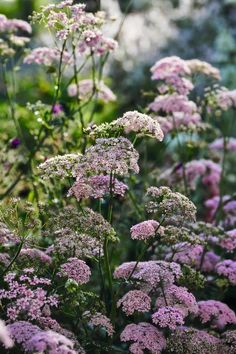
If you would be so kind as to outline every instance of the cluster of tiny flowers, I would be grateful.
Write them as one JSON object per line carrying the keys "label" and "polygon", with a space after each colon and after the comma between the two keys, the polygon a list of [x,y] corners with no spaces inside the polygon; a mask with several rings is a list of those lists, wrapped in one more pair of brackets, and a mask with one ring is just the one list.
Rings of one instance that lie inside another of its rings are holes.
{"label": "cluster of tiny flowers", "polygon": [[84,284],[88,282],[90,278],[91,274],[91,272],[89,266],[87,266],[85,262],[76,258],[69,258],[66,263],[62,264],[60,268],[60,272],[58,274],[59,276],[64,277],[75,280],[78,284]]}
{"label": "cluster of tiny flowers", "polygon": [[115,95],[108,86],[107,87],[103,81],[101,81],[97,82],[90,79],[87,79],[79,81],[78,86],[74,83],[69,85],[67,90],[69,98],[70,97],[77,97],[81,100],[88,100],[92,98],[95,94],[96,93],[97,98],[102,101],[106,103],[116,101],[116,97]]}
{"label": "cluster of tiny flowers", "polygon": [[129,175],[129,171],[133,171],[135,173],[139,172],[138,160],[139,156],[138,152],[135,150],[131,142],[125,138],[122,137],[118,138],[100,138],[96,140],[96,144],[92,146],[87,149],[85,154],[78,165],[78,170],[98,174],[105,174],[109,175],[112,173],[121,176],[125,176]]}
{"label": "cluster of tiny flowers", "polygon": [[179,326],[184,324],[184,321],[185,313],[179,308],[171,306],[165,306],[160,308],[152,315],[152,319],[153,323],[161,327],[162,328],[168,328],[172,330],[176,329]]}
{"label": "cluster of tiny flowers", "polygon": [[79,258],[91,258],[96,257],[102,254],[102,240],[97,239],[88,235],[74,231],[69,228],[62,228],[55,231],[55,242],[53,246],[54,251],[57,253],[70,256],[75,256]]}
{"label": "cluster of tiny flowers", "polygon": [[177,244],[175,249],[176,251],[173,257],[173,260],[182,264],[186,264],[201,270],[208,273],[214,271],[217,264],[220,260],[220,256],[216,255],[214,252],[210,251],[203,253],[204,249],[202,245],[191,245],[187,243],[183,243],[181,244]]}
{"label": "cluster of tiny flowers", "polygon": [[6,326],[4,321],[0,320],[0,341],[4,346],[7,349],[12,348],[14,345],[14,343],[12,339],[11,334],[8,327]]}
{"label": "cluster of tiny flowers", "polygon": [[114,124],[118,126],[123,128],[124,132],[127,134],[131,132],[134,132],[139,134],[140,135],[147,135],[153,137],[159,141],[163,141],[164,135],[158,122],[158,121],[145,114],[135,111],[129,111],[131,112],[126,112],[123,116],[115,121]]}
{"label": "cluster of tiny flowers", "polygon": [[145,240],[156,236],[157,232],[163,232],[163,228],[161,227],[157,221],[153,220],[148,220],[143,222],[142,222],[131,227],[130,231],[131,233],[131,238],[135,240],[135,239],[140,240]]}
{"label": "cluster of tiny flowers", "polygon": [[230,330],[225,332],[224,332],[222,336],[222,353],[233,354],[236,352],[236,330]]}
{"label": "cluster of tiny flowers", "polygon": [[[40,47],[32,50],[24,59],[24,63],[27,64],[32,64],[32,63],[40,65],[51,66],[55,63],[60,61],[61,54],[60,50],[56,48]],[[68,63],[70,59],[70,56],[68,52],[64,50],[62,57],[62,62],[64,63]]]}
{"label": "cluster of tiny flowers", "polygon": [[207,210],[208,214],[208,220],[212,222],[216,221],[214,219],[221,200],[222,198],[222,210],[224,215],[224,219],[222,223],[220,224],[226,227],[229,227],[235,224],[236,220],[236,200],[232,199],[229,195],[224,195],[221,199],[220,196],[215,196],[205,201],[205,206]]}
{"label": "cluster of tiny flowers", "polygon": [[89,320],[88,321],[88,322],[90,326],[104,328],[108,336],[112,337],[114,333],[114,329],[111,322],[109,318],[101,313],[98,312],[94,313],[94,314],[88,311],[87,311],[82,315]]}
{"label": "cluster of tiny flowers", "polygon": [[224,147],[227,151],[234,152],[236,151],[236,138],[232,137],[228,137],[225,142],[225,147],[224,144],[224,140],[223,138],[219,138],[215,140],[210,144],[209,143],[209,148],[212,150],[220,151],[224,150]]}
{"label": "cluster of tiny flowers", "polygon": [[57,296],[52,295],[48,296],[46,291],[39,286],[50,285],[51,281],[45,278],[40,278],[33,274],[34,270],[33,268],[23,269],[23,274],[17,277],[16,273],[9,273],[4,277],[4,281],[7,283],[9,290],[1,289],[0,292],[0,298],[3,302],[10,300],[10,301],[7,307],[7,312],[8,318],[14,321],[19,318],[27,318],[31,320],[36,320],[43,316],[43,310],[45,305],[52,306],[58,306],[58,301]]}
{"label": "cluster of tiny flowers", "polygon": [[27,34],[31,34],[32,30],[30,24],[22,20],[16,19],[9,19],[4,15],[0,13],[0,31],[1,35],[0,48],[0,54],[2,59],[11,57],[15,55],[17,48],[25,46],[30,40],[28,37],[22,36],[22,32]]}
{"label": "cluster of tiny flowers", "polygon": [[94,176],[88,177],[78,176],[76,181],[70,189],[68,193],[69,196],[74,195],[79,202],[82,199],[92,198],[97,199],[102,198],[111,193],[118,196],[124,197],[125,193],[129,187],[112,176],[98,175],[100,176]]}
{"label": "cluster of tiny flowers", "polygon": [[197,112],[197,108],[196,104],[192,101],[188,100],[187,96],[174,94],[172,95],[167,95],[157,96],[153,103],[150,104],[149,107],[152,111],[157,112],[161,111],[167,113],[183,113],[190,116],[195,113]]}
{"label": "cluster of tiny flowers", "polygon": [[29,260],[27,259],[34,260],[38,261],[37,260],[42,263],[48,264],[52,263],[52,258],[43,251],[40,250],[36,248],[22,248],[20,253],[19,256],[20,259],[24,259]]}
{"label": "cluster of tiny flowers", "polygon": [[[221,176],[221,166],[218,164],[210,160],[202,159],[200,160],[193,160],[189,162],[185,165],[185,170],[186,178],[191,189],[195,189],[196,187],[196,183],[199,177],[201,177],[201,181],[204,186],[208,187],[208,189],[210,193],[210,195],[218,195],[219,193],[219,184]],[[182,168],[177,171],[182,174]]]}
{"label": "cluster of tiny flowers", "polygon": [[[80,353],[72,348],[74,348],[74,344],[71,340],[60,334],[50,330],[48,331],[40,331],[38,332],[33,336],[25,343],[26,351],[33,353],[37,352],[38,353],[48,353],[46,352],[53,354],[61,353],[66,354],[75,354]],[[84,352],[82,350],[82,352],[80,351],[81,354]]]}
{"label": "cluster of tiny flowers", "polygon": [[43,22],[51,31],[55,30],[57,39],[65,41],[71,36],[73,37],[76,44],[76,49],[80,54],[92,52],[98,55],[102,55],[108,52],[115,50],[117,46],[117,42],[114,40],[103,35],[100,29],[104,22],[103,14],[100,12],[96,13],[98,14],[86,13],[84,4],[77,4],[73,5],[73,2],[65,2],[65,1],[57,5],[55,4],[42,7],[40,12],[33,12],[33,22]]}
{"label": "cluster of tiny flowers", "polygon": [[211,325],[219,329],[223,329],[227,324],[235,324],[236,322],[236,316],[233,310],[232,310],[225,304],[219,301],[213,300],[205,300],[207,301],[202,301],[198,302],[199,309],[198,316],[203,324],[211,321]]}
{"label": "cluster of tiny flowers", "polygon": [[171,333],[168,339],[167,344],[167,350],[172,353],[185,354],[215,354],[219,354],[220,340],[207,332],[202,330],[198,330],[194,328],[180,327]]}
{"label": "cluster of tiny flowers", "polygon": [[166,286],[174,283],[176,279],[177,279],[182,275],[180,265],[174,262],[156,261],[147,261],[145,262],[139,262],[135,268],[136,262],[130,262],[124,263],[118,267],[116,269],[114,273],[114,277],[118,279],[127,279],[132,275],[132,279],[143,281],[148,284],[151,288],[155,288],[161,283]]}
{"label": "cluster of tiny flowers", "polygon": [[233,251],[236,247],[236,229],[234,229],[226,232],[226,236],[221,240],[220,241],[220,246],[228,251]]}
{"label": "cluster of tiny flowers", "polygon": [[63,178],[71,176],[75,177],[77,173],[78,168],[78,164],[81,158],[81,154],[65,154],[67,155],[56,156],[52,158],[47,159],[47,160],[39,165],[39,168],[41,172],[42,177],[46,179],[50,178],[57,177]]}
{"label": "cluster of tiny flowers", "polygon": [[172,192],[169,187],[149,187],[146,194],[147,201],[145,205],[148,213],[157,213],[163,217],[170,222],[170,221],[181,222],[194,221],[196,217],[196,208],[194,204],[185,196],[180,193],[176,192]]}
{"label": "cluster of tiny flowers", "polygon": [[193,85],[190,80],[185,78],[184,76],[189,76],[191,73],[190,69],[185,61],[180,58],[176,56],[172,56],[168,57],[162,59],[155,63],[155,65],[151,68],[152,76],[152,80],[158,80],[165,83],[160,86],[159,91],[163,93],[168,91],[170,88],[181,94],[187,95],[193,88]]}
{"label": "cluster of tiny flowers", "polygon": [[117,307],[121,307],[127,316],[132,315],[135,311],[140,312],[147,312],[150,310],[151,306],[151,299],[147,294],[140,290],[131,290],[122,297],[117,303]]}
{"label": "cluster of tiny flowers", "polygon": [[203,74],[207,76],[211,77],[216,80],[220,80],[221,79],[220,70],[214,67],[209,63],[198,59],[190,59],[192,60],[187,60],[185,61],[191,71],[191,74]]}
{"label": "cluster of tiny flowers", "polygon": [[2,246],[6,246],[13,245],[19,242],[19,237],[16,235],[11,231],[9,229],[5,223],[0,222],[0,243]]}
{"label": "cluster of tiny flowers", "polygon": [[166,345],[166,341],[164,335],[157,328],[150,324],[145,322],[143,322],[136,324],[130,324],[125,327],[120,336],[121,342],[135,342],[130,345],[129,349],[131,353],[136,354],[143,354],[147,350],[153,354],[159,354],[165,349]]}
{"label": "cluster of tiny flowers", "polygon": [[233,107],[235,107],[236,103],[236,90],[230,91],[224,87],[216,85],[214,85],[214,87],[210,89],[206,89],[205,98],[206,105],[208,113],[216,112],[220,114],[221,114],[222,111],[226,111]]}
{"label": "cluster of tiny flowers", "polygon": [[156,307],[158,308],[166,305],[166,302],[169,306],[173,306],[177,308],[181,309],[181,311],[187,315],[190,313],[197,314],[198,312],[198,305],[196,300],[193,294],[188,291],[187,288],[174,285],[171,285],[163,290],[165,295],[165,296],[162,295],[157,298],[156,303]]}
{"label": "cluster of tiny flowers", "polygon": [[236,285],[236,261],[235,261],[228,259],[218,263],[216,266],[216,271],[218,274],[223,276],[229,280],[229,281],[232,285]]}

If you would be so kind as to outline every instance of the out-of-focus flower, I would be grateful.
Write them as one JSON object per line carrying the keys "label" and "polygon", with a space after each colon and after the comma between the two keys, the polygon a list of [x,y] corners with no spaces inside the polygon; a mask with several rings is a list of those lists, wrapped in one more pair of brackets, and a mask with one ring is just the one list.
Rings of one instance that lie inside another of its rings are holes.
{"label": "out-of-focus flower", "polygon": [[233,310],[232,310],[225,304],[219,301],[213,300],[205,300],[207,301],[202,301],[198,302],[199,309],[198,316],[203,324],[211,321],[211,325],[219,329],[223,329],[227,324],[235,324],[236,322],[236,316]]}
{"label": "out-of-focus flower", "polygon": [[68,96],[73,97],[77,96],[81,100],[87,100],[91,99],[97,95],[97,98],[106,103],[115,101],[116,100],[116,96],[115,95],[108,86],[107,87],[103,81],[101,81],[97,82],[90,79],[87,79],[79,81],[78,86],[78,88],[76,84],[71,84],[69,85],[67,90],[68,94]]}
{"label": "out-of-focus flower", "polygon": [[216,80],[220,80],[221,79],[220,70],[213,66],[209,63],[198,59],[192,59],[190,60],[186,60],[185,62],[189,68],[191,72],[191,75],[198,74],[203,74],[207,76],[211,77]]}
{"label": "out-of-focus flower", "polygon": [[[212,150],[217,150],[222,151],[224,148],[224,139],[222,138],[218,138],[220,139],[217,139],[210,144],[209,143],[209,148]],[[236,138],[232,137],[230,137],[226,139],[226,150],[232,152],[236,151]]]}
{"label": "out-of-focus flower", "polygon": [[216,271],[218,274],[223,276],[227,278],[231,284],[236,285],[236,261],[235,261],[228,259],[218,263],[216,266]]}
{"label": "out-of-focus flower", "polygon": [[12,348],[14,345],[14,343],[11,337],[11,334],[8,327],[5,325],[4,321],[0,320],[0,341],[4,346],[7,349]]}
{"label": "out-of-focus flower", "polygon": [[[24,58],[24,63],[26,64],[30,64],[34,63],[35,64],[49,66],[53,65],[54,62],[59,62],[60,60],[61,53],[59,49],[55,48],[41,47],[34,49]],[[64,51],[62,56],[62,60],[64,63],[68,63],[70,59],[70,54],[66,51]]]}

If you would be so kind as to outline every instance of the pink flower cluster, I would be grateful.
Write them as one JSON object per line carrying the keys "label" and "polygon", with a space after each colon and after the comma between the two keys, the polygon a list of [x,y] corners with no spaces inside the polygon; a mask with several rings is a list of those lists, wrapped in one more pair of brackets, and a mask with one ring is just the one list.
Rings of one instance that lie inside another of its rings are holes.
{"label": "pink flower cluster", "polygon": [[106,103],[116,101],[116,97],[109,87],[105,85],[106,84],[102,81],[98,82],[97,81],[93,82],[94,81],[90,79],[87,79],[79,81],[78,86],[78,88],[76,84],[71,84],[69,85],[67,90],[68,94],[68,96],[72,97],[76,97],[76,96],[81,100],[88,100],[92,98],[93,96],[97,95],[98,99],[105,102]]}
{"label": "pink flower cluster", "polygon": [[0,14],[0,32],[13,32],[22,31],[30,34],[32,31],[30,24],[25,21],[18,19],[7,19],[7,17],[2,14]]}
{"label": "pink flower cluster", "polygon": [[146,240],[148,239],[156,236],[157,231],[161,232],[161,228],[164,229],[161,227],[159,227],[159,223],[157,221],[153,220],[148,220],[143,222],[142,222],[131,227],[130,231],[131,233],[131,238],[135,240],[135,239],[140,240]]}
{"label": "pink flower cluster", "polygon": [[[22,275],[17,276],[17,273],[9,273],[3,278],[7,285],[10,290],[0,289],[0,299],[3,301],[8,303],[7,309],[7,314],[8,318],[14,321],[19,318],[24,318],[32,320],[37,320],[41,317],[43,317],[43,310],[45,306],[58,306],[58,301],[57,296],[53,295],[48,296],[46,291],[41,286],[46,286],[50,285],[51,281],[45,278],[40,278],[34,275],[34,268],[24,269]],[[8,304],[9,299],[10,301]]]}
{"label": "pink flower cluster", "polygon": [[236,324],[236,316],[233,310],[232,310],[225,304],[219,301],[213,300],[209,300],[205,301],[202,301],[198,302],[199,308],[199,310],[198,315],[202,323],[212,322],[211,323],[212,326],[217,328],[222,329],[228,324]]}
{"label": "pink flower cluster", "polygon": [[[61,54],[59,49],[54,48],[42,47],[38,47],[40,48],[33,49],[24,59],[24,63],[27,64],[32,64],[32,63],[40,65],[51,66],[56,62],[59,62]],[[68,63],[70,59],[70,54],[66,51],[63,52],[62,60],[64,63]]]}
{"label": "pink flower cluster", "polygon": [[139,262],[136,266],[136,262],[130,262],[124,263],[115,269],[114,276],[117,279],[125,279],[129,278],[132,273],[132,279],[143,281],[148,284],[151,288],[155,288],[161,283],[165,285],[169,285],[174,283],[176,279],[178,279],[181,275],[181,269],[180,265],[174,262],[156,261],[148,261],[144,262]]}
{"label": "pink flower cluster", "polygon": [[226,260],[219,262],[216,266],[216,271],[218,274],[223,276],[227,278],[232,285],[236,285],[236,261],[230,260],[231,259],[226,259]]}
{"label": "pink flower cluster", "polygon": [[79,202],[82,199],[92,198],[96,199],[103,198],[110,193],[114,195],[124,197],[126,190],[127,192],[128,186],[121,182],[116,178],[105,175],[99,175],[95,176],[88,177],[78,176],[75,182],[68,192],[68,196],[74,195]]}
{"label": "pink flower cluster", "polygon": [[135,311],[140,312],[147,312],[150,310],[151,306],[151,299],[147,294],[142,291],[138,290],[131,290],[122,297],[117,303],[117,307],[121,307],[127,316],[132,315]]}
{"label": "pink flower cluster", "polygon": [[84,317],[88,319],[89,325],[102,328],[105,329],[106,332],[108,336],[112,337],[114,333],[114,329],[112,324],[109,318],[101,313],[100,312],[92,313],[90,311],[86,311],[83,315],[84,315]]}
{"label": "pink flower cluster", "polygon": [[184,321],[185,313],[179,308],[171,306],[163,306],[165,307],[160,307],[152,316],[152,322],[162,328],[168,328],[172,330],[176,329],[179,326],[184,324]]}
{"label": "pink flower cluster", "polygon": [[165,349],[166,345],[166,341],[164,335],[155,327],[149,323],[141,322],[142,323],[135,324],[133,323],[126,326],[122,332],[120,336],[121,341],[126,342],[135,342],[130,345],[129,349],[131,353],[136,354],[144,354],[145,349],[151,352],[149,353],[155,354],[159,354]]}
{"label": "pink flower cluster", "polygon": [[58,274],[59,276],[64,277],[75,280],[78,284],[84,284],[88,282],[90,278],[91,273],[90,269],[86,264],[85,262],[76,258],[69,258],[66,263],[62,264],[60,268],[60,272]]}
{"label": "pink flower cluster", "polygon": [[[222,151],[224,148],[224,140],[223,138],[219,138],[215,140],[210,144],[209,143],[209,148],[212,150],[217,150]],[[231,152],[235,152],[236,150],[236,138],[232,137],[230,137],[226,139],[226,150]]]}

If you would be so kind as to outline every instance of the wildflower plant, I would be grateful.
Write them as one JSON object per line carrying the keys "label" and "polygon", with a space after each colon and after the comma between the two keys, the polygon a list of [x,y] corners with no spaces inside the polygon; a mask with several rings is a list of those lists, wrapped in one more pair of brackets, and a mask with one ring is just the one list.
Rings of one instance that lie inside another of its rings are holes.
{"label": "wildflower plant", "polygon": [[[183,354],[234,353],[236,346],[235,332],[236,318],[233,305],[228,299],[235,293],[236,277],[236,229],[235,196],[232,185],[236,178],[228,173],[233,167],[231,153],[235,151],[235,137],[231,135],[231,113],[235,106],[235,93],[220,86],[220,71],[208,63],[197,59],[185,60],[178,57],[163,58],[151,67],[151,79],[157,84],[153,102],[125,113],[109,122],[101,122],[97,119],[99,107],[104,111],[115,103],[116,96],[107,85],[102,73],[108,57],[117,47],[117,40],[104,36],[103,25],[109,20],[103,12],[89,13],[85,4],[74,4],[72,0],[66,0],[44,6],[32,15],[31,22],[47,29],[53,39],[54,47],[40,47],[20,52],[24,67],[42,70],[52,85],[48,102],[40,101],[43,97],[22,107],[20,102],[15,101],[15,87],[9,87],[12,68],[6,67],[6,57],[15,56],[14,46],[24,47],[28,41],[17,32],[30,34],[31,28],[28,23],[0,16],[0,30],[3,36],[0,46],[1,63],[4,69],[4,81],[14,132],[1,156],[3,179],[1,183],[0,246],[1,308],[0,339],[3,348],[9,352],[57,354],[130,352],[136,354],[148,353]],[[200,93],[196,83],[196,76],[201,81],[203,75],[209,86]],[[20,117],[22,111],[35,122],[31,128]],[[154,155],[146,153],[154,146]]]}

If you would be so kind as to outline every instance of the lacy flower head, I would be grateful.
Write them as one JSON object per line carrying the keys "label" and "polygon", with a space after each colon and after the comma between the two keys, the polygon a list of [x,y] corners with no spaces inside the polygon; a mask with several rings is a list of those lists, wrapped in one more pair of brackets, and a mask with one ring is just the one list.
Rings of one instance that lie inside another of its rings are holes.
{"label": "lacy flower head", "polygon": [[129,351],[134,354],[143,354],[147,350],[153,354],[159,354],[166,348],[166,343],[164,335],[157,328],[150,324],[145,322],[141,322],[137,324],[133,323],[126,326],[122,332],[120,338],[122,342],[134,342],[129,347]]}
{"label": "lacy flower head", "polygon": [[115,230],[112,227],[105,219],[102,215],[96,212],[89,208],[83,208],[83,211],[78,211],[75,207],[69,206],[64,208],[58,213],[50,218],[48,225],[50,232],[57,236],[59,230],[66,230],[70,229],[72,231],[77,232],[77,234],[84,234],[94,238],[98,240],[103,240],[107,238],[112,241],[117,241]]}
{"label": "lacy flower head", "polygon": [[86,6],[83,4],[73,4],[73,1],[64,1],[58,4],[52,4],[42,7],[40,12],[34,12],[32,17],[33,21],[43,23],[49,28],[50,32],[54,32],[57,38],[62,41],[67,41],[71,36],[72,38],[77,52],[81,54],[85,53],[86,54],[92,52],[101,55],[108,53],[116,49],[117,45],[116,41],[103,35],[100,29],[104,22],[104,16],[99,12],[95,14],[89,13],[85,11]]}
{"label": "lacy flower head", "polygon": [[116,125],[123,128],[124,132],[127,134],[131,132],[135,132],[139,135],[146,135],[154,138],[158,140],[158,141],[162,141],[164,137],[164,135],[157,120],[156,120],[145,114],[135,111],[129,111],[124,114],[121,118],[117,119],[114,123]]}
{"label": "lacy flower head", "polygon": [[81,154],[65,154],[67,155],[56,156],[48,159],[44,162],[39,165],[39,168],[41,172],[42,177],[46,179],[57,177],[63,178],[68,177],[75,177],[77,173],[77,167],[79,162],[81,158]]}
{"label": "lacy flower head", "polygon": [[198,305],[196,300],[193,294],[189,292],[187,288],[174,285],[169,286],[163,289],[164,295],[163,295],[161,291],[156,301],[156,306],[157,308],[162,307],[166,305],[166,303],[170,306],[174,306],[175,308],[179,308],[186,316],[191,313],[193,314],[197,314],[198,312]]}
{"label": "lacy flower head", "polygon": [[76,258],[69,258],[66,263],[62,264],[60,268],[60,273],[59,271],[58,276],[62,277],[66,277],[66,278],[75,280],[78,284],[85,284],[89,281],[91,274],[90,268],[87,266],[85,262]]}
{"label": "lacy flower head", "polygon": [[184,324],[184,318],[186,314],[186,313],[179,308],[171,306],[164,306],[160,308],[152,315],[152,319],[153,323],[162,328],[168,328],[172,330],[176,329],[179,326]]}
{"label": "lacy flower head", "polygon": [[114,333],[114,329],[111,322],[109,318],[101,313],[98,312],[94,313],[89,312],[91,311],[86,311],[83,315],[88,322],[89,325],[93,327],[97,327],[101,328],[105,330],[108,336],[112,337]]}
{"label": "lacy flower head", "polygon": [[192,328],[184,327],[180,327],[170,334],[167,343],[167,349],[170,353],[187,354],[219,354],[220,343],[220,339],[210,334],[205,331]]}
{"label": "lacy flower head", "polygon": [[157,214],[159,216],[170,222],[181,223],[190,221],[194,221],[196,216],[196,208],[194,204],[185,196],[177,192],[172,192],[170,188],[166,187],[149,187],[146,194],[147,201],[146,204],[146,208],[149,213]]}
{"label": "lacy flower head", "polygon": [[83,80],[79,81],[78,86],[78,88],[76,84],[71,84],[69,85],[67,90],[68,96],[73,97],[77,97],[81,100],[87,100],[91,99],[94,95],[97,95],[97,98],[102,101],[106,103],[116,101],[116,97],[114,93],[111,90],[103,81],[97,82],[90,79],[85,79],[87,80]]}
{"label": "lacy flower head", "polygon": [[142,291],[138,290],[131,290],[122,297],[117,303],[117,308],[121,307],[123,311],[127,316],[131,315],[137,311],[138,312],[147,312],[150,310],[151,306],[151,299],[147,294]]}
{"label": "lacy flower head", "polygon": [[219,301],[213,300],[205,300],[207,301],[202,301],[198,302],[199,309],[198,316],[203,324],[210,322],[210,323],[213,328],[217,328],[222,330],[227,324],[236,324],[236,316],[233,310],[232,310],[225,304]]}
{"label": "lacy flower head", "polygon": [[50,280],[46,278],[40,278],[34,275],[34,268],[23,269],[22,275],[17,276],[17,274],[12,272],[7,274],[4,278],[4,280],[7,284],[8,288],[7,290],[3,289],[0,290],[0,298],[3,303],[7,302],[7,312],[8,318],[12,321],[18,319],[22,319],[37,320],[43,317],[43,311],[45,306],[53,307],[58,305],[58,301],[57,296],[53,295],[47,295],[47,291],[42,288],[51,284]]}
{"label": "lacy flower head", "polygon": [[83,173],[83,171],[92,173],[97,174],[105,174],[109,175],[112,173],[121,176],[127,176],[131,172],[138,173],[139,171],[138,161],[139,155],[137,151],[134,148],[131,142],[125,138],[122,137],[118,138],[100,138],[96,140],[96,144],[88,148],[86,152],[78,166],[78,171]]}
{"label": "lacy flower head", "polygon": [[181,269],[179,265],[175,262],[155,261],[148,261],[144,262],[139,262],[135,268],[136,262],[130,262],[124,263],[117,268],[114,273],[114,277],[117,279],[129,279],[131,276],[133,280],[140,281],[146,283],[149,287],[153,288],[157,288],[160,284],[165,286],[173,284],[181,275]]}
{"label": "lacy flower head", "polygon": [[160,225],[157,221],[153,220],[148,220],[144,221],[131,227],[130,231],[131,233],[131,238],[135,240],[135,239],[140,240],[146,240],[150,238],[154,237],[158,234],[156,233],[163,233],[163,227],[159,226]]}
{"label": "lacy flower head", "polygon": [[125,193],[128,188],[128,186],[112,176],[102,175],[92,176],[88,177],[78,176],[77,177],[76,181],[70,189],[68,193],[68,196],[74,195],[79,202],[82,199],[94,198],[95,199],[103,198],[107,196],[111,193],[116,196],[124,197]]}

